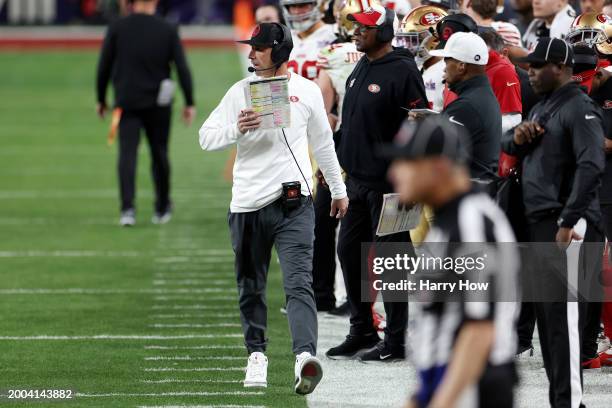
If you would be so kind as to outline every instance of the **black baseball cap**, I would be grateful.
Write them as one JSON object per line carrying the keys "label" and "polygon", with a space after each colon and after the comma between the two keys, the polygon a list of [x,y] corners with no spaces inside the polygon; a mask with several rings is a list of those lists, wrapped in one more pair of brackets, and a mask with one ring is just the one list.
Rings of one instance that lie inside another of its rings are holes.
{"label": "black baseball cap", "polygon": [[276,23],[261,23],[256,25],[249,40],[242,40],[236,42],[246,44],[253,46],[268,47],[273,47],[279,44],[283,38],[283,32],[281,26]]}
{"label": "black baseball cap", "polygon": [[436,49],[444,49],[445,44],[452,35],[458,32],[472,32],[478,34],[478,28],[477,24],[469,15],[462,13],[446,15],[442,20],[439,21],[436,27],[439,43]]}
{"label": "black baseball cap", "polygon": [[523,62],[531,64],[537,64],[544,65],[548,63],[561,64],[571,67],[574,65],[574,54],[572,48],[568,43],[561,39],[544,37],[539,40],[534,50],[525,57],[517,59],[518,62]]}
{"label": "black baseball cap", "polygon": [[383,145],[378,149],[378,153],[381,158],[389,159],[416,160],[437,157],[446,157],[457,163],[467,163],[469,159],[468,146],[465,133],[460,126],[453,125],[444,114],[430,115],[419,121],[405,120],[395,137],[393,143]]}

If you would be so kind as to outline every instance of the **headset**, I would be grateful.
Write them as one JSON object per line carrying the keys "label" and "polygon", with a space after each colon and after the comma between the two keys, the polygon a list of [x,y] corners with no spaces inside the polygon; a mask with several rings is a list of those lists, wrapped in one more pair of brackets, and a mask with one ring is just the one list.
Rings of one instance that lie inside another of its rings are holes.
{"label": "headset", "polygon": [[291,32],[289,28],[282,24],[274,22],[273,24],[277,26],[281,29],[282,35],[281,39],[275,39],[273,42],[271,54],[271,58],[273,65],[269,67],[257,69],[253,67],[248,67],[248,71],[252,73],[255,72],[266,71],[275,68],[277,68],[289,59],[290,54],[293,48],[293,42]]}
{"label": "headset", "polygon": [[385,20],[382,26],[377,30],[376,37],[377,42],[382,43],[386,43],[392,41],[394,37],[394,33],[395,29],[394,28],[395,14],[394,10],[389,8],[385,8],[386,12],[385,13]]}

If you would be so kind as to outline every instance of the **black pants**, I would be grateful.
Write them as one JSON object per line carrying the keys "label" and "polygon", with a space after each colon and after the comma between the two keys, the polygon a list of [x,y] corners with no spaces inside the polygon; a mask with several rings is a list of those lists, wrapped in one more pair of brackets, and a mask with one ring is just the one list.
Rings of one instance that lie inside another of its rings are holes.
{"label": "black pants", "polygon": [[[410,242],[410,236],[408,232],[379,237],[375,235],[383,201],[383,193],[368,188],[349,178],[346,183],[350,204],[346,215],[341,222],[338,246],[338,254],[342,268],[347,291],[348,302],[351,308],[350,327],[350,334],[364,335],[377,332],[374,327],[370,302],[361,302],[361,255],[361,242]],[[408,308],[407,302],[385,302],[384,305],[387,319],[387,325],[385,329],[385,341],[391,347],[403,347],[407,324]]]}
{"label": "black pants", "polygon": [[151,154],[151,168],[155,189],[155,211],[161,213],[168,211],[170,204],[169,194],[170,188],[170,165],[168,157],[168,148],[171,113],[171,107],[155,107],[141,110],[124,110],[119,125],[119,149],[118,170],[122,211],[134,208],[136,170],[138,149],[140,138],[141,128],[145,131]]}
{"label": "black pants", "polygon": [[531,302],[521,302],[521,309],[517,323],[518,341],[518,350],[521,351],[533,347],[532,341],[536,320],[535,305]]}
{"label": "black pants", "polygon": [[[558,302],[534,302],[538,329],[546,373],[549,380],[549,400],[552,408],[573,408],[582,400],[582,374],[581,365],[582,337],[589,303],[581,302]],[[564,251],[551,246],[550,250],[542,251],[538,246],[538,254],[531,259],[538,259],[538,267],[535,279],[539,279],[541,287],[551,288],[555,292],[566,290],[563,286],[563,278],[567,283],[567,259]],[[557,231],[556,216],[551,216],[537,223],[529,225],[529,238],[531,242],[554,242]],[[601,253],[590,253],[593,247],[582,246],[579,263],[579,273],[587,275],[601,273]],[[598,227],[588,223],[583,242],[601,242],[603,238]]]}
{"label": "black pants", "polygon": [[313,288],[315,295],[316,304],[318,310],[330,310],[334,308],[336,301],[334,293],[334,289],[336,266],[336,230],[339,220],[334,217],[330,217],[331,194],[329,188],[318,183],[314,202],[315,212],[315,234],[313,264]]}

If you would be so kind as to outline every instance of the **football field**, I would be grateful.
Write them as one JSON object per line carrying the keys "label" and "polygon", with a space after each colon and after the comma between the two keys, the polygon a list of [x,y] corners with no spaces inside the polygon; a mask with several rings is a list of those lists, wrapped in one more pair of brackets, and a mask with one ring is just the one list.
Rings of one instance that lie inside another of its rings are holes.
{"label": "football field", "polygon": [[[92,51],[2,52],[0,67],[0,307],[0,406],[103,407],[207,406],[295,407],[318,406],[398,406],[415,383],[415,374],[408,363],[370,367],[356,362],[332,362],[324,358],[323,351],[340,341],[346,332],[346,320],[321,317],[320,353],[326,372],[322,384],[308,400],[293,393],[293,358],[286,318],[277,311],[284,303],[279,268],[274,255],[268,288],[269,350],[268,389],[242,388],[246,358],[238,316],[232,253],[226,224],[231,185],[221,176],[228,152],[204,153],[197,142],[197,129],[226,91],[243,73],[234,50],[189,50],[189,60],[194,76],[198,114],[196,122],[187,129],[179,119],[183,96],[176,100],[171,142],[173,218],[169,225],[151,225],[153,195],[146,141],[142,138],[138,165],[137,226],[123,229],[118,226],[118,196],[116,176],[116,146],[106,146],[107,121],[101,122],[94,113],[96,51]],[[521,367],[520,407],[546,407],[547,385],[539,356]],[[585,377],[587,407],[612,407],[612,372]],[[8,399],[12,390],[70,390],[72,400]]]}

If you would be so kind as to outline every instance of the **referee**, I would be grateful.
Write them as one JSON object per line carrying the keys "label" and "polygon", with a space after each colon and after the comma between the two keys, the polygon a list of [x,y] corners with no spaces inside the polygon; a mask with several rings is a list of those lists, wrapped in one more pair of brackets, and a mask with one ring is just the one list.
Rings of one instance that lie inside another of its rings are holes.
{"label": "referee", "polygon": [[[402,202],[409,203],[418,202],[434,208],[433,225],[420,248],[429,257],[458,259],[465,255],[462,242],[473,247],[477,243],[486,244],[485,256],[496,261],[487,265],[486,273],[450,271],[449,281],[454,281],[457,276],[478,278],[479,282],[488,282],[493,289],[482,294],[464,291],[452,298],[450,293],[436,295],[433,291],[425,294],[429,300],[417,303],[420,308],[413,333],[413,354],[420,381],[419,387],[407,406],[414,408],[444,408],[449,407],[512,408],[514,389],[517,380],[514,364],[516,335],[513,329],[518,305],[513,297],[517,283],[518,259],[513,232],[504,214],[485,193],[476,192],[470,178],[468,143],[461,127],[451,125],[445,118],[431,116],[418,123],[405,123],[396,138],[396,144],[385,146],[381,153],[394,161],[388,174]],[[421,282],[441,275],[430,270],[421,270],[415,276],[422,274]],[[500,289],[509,294],[502,296]]]}
{"label": "referee", "polygon": [[316,357],[317,339],[317,317],[312,282],[314,227],[314,210],[311,196],[312,172],[308,153],[311,148],[331,191],[330,215],[341,219],[347,211],[348,200],[334,148],[332,133],[324,107],[321,92],[316,84],[296,74],[288,73],[287,62],[293,46],[290,29],[278,23],[262,23],[255,27],[251,39],[241,42],[251,46],[249,71],[261,79],[287,75],[292,126],[285,128],[260,129],[262,117],[246,105],[244,89],[254,77],[247,78],[233,85],[201,127],[199,140],[202,149],[209,151],[219,150],[237,145],[237,155],[233,171],[232,199],[228,216],[232,244],[235,255],[235,267],[238,287],[240,312],[246,348],[249,354],[244,387],[267,387],[266,331],[267,323],[266,285],[272,247],[276,248],[283,276],[287,315],[296,358],[294,390],[299,394],[312,393],[322,376],[321,365]]}
{"label": "referee", "polygon": [[153,223],[162,224],[170,221],[172,206],[170,195],[170,165],[168,155],[168,147],[171,117],[171,108],[174,84],[170,79],[171,66],[175,65],[185,100],[183,119],[188,126],[195,116],[192,80],[177,29],[155,15],[158,0],[134,0],[131,15],[117,20],[109,26],[101,52],[97,70],[97,114],[103,118],[107,112],[106,91],[109,81],[113,82],[115,94],[115,107],[121,109],[121,118],[119,124],[119,158],[118,165],[121,205],[120,226],[135,226],[135,177],[137,154],[141,130],[144,129],[150,148],[152,163],[152,175],[155,187],[155,201]]}

